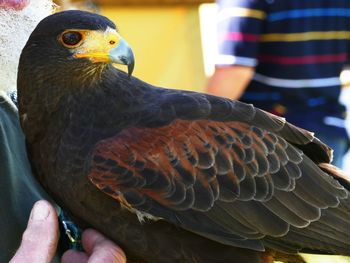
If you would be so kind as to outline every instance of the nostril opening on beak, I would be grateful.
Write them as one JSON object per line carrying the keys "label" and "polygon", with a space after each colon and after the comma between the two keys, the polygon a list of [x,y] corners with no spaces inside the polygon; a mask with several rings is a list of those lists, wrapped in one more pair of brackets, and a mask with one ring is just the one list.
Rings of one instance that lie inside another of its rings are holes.
{"label": "nostril opening on beak", "polygon": [[124,57],[120,57],[121,62],[125,64],[126,65],[130,64],[128,63],[128,59],[127,58],[123,56]]}

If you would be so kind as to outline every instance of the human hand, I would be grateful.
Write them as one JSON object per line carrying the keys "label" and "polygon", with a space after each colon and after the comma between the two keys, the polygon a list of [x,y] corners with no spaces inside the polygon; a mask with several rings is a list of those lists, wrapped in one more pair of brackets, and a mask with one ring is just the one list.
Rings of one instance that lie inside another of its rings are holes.
{"label": "human hand", "polygon": [[81,263],[85,262],[92,263],[103,263],[107,262],[120,263],[126,263],[126,257],[123,251],[115,244],[111,241],[95,230],[91,229],[88,229],[83,232],[82,237],[82,243],[83,247],[86,252],[81,252],[73,250],[69,250],[64,253],[62,257],[62,263]]}
{"label": "human hand", "polygon": [[35,203],[31,212],[27,227],[23,235],[21,244],[15,255],[9,263],[37,262],[38,263],[47,263],[51,262],[56,250],[58,239],[58,223],[56,211],[50,203],[43,200],[41,200]]}
{"label": "human hand", "polygon": [[[31,212],[27,227],[22,237],[22,241],[20,246],[10,263],[36,262],[37,263],[50,263],[55,254],[58,241],[58,222],[56,212],[54,208],[48,201],[41,200],[36,202]],[[118,246],[95,230],[91,229],[86,229],[82,235],[82,244],[86,252],[80,252],[72,250],[66,251],[62,257],[62,263],[103,263],[107,262],[120,263],[126,263],[126,258],[124,252]]]}
{"label": "human hand", "polygon": [[16,10],[20,10],[24,8],[24,7],[28,5],[30,0],[0,0],[0,8],[11,8]]}

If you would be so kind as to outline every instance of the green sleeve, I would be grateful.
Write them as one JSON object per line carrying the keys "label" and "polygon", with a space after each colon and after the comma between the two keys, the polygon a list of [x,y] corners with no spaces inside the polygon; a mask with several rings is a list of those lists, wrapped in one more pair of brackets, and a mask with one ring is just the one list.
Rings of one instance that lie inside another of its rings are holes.
{"label": "green sleeve", "polygon": [[31,168],[27,156],[25,146],[24,136],[20,127],[17,110],[15,106],[7,96],[0,96],[0,231],[1,235],[0,242],[0,262],[8,262],[15,252],[19,245],[22,234],[26,226],[30,211],[34,202],[40,199],[50,199],[34,178],[31,172]]}

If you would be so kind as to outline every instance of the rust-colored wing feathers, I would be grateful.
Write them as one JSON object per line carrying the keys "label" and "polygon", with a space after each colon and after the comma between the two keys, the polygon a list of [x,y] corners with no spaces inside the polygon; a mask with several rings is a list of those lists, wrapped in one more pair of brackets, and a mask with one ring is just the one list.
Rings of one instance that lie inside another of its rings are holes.
{"label": "rust-colored wing feathers", "polygon": [[[273,193],[273,184],[277,188],[292,188],[293,180],[300,176],[297,166],[286,162],[291,159],[297,163],[301,161],[301,151],[297,151],[294,147],[287,144],[284,140],[255,127],[251,128],[246,124],[238,122],[231,122],[223,123],[211,121],[197,121],[193,122],[177,120],[170,125],[159,128],[131,128],[124,131],[116,137],[100,142],[97,146],[95,152],[95,159],[104,163],[102,167],[95,162],[89,177],[102,189],[101,182],[121,193],[138,190],[139,194],[148,196],[165,206],[181,210],[193,209],[201,211],[206,211],[211,208],[216,200],[229,201],[238,200],[265,200],[270,199]],[[190,206],[184,207],[180,205],[185,199],[187,188],[193,188],[194,192],[200,194],[191,202],[187,202]],[[276,172],[286,176],[270,176]],[[107,170],[101,174],[101,169]]]}
{"label": "rust-colored wing feathers", "polygon": [[[168,125],[157,128],[138,128],[134,127],[124,130],[115,137],[101,141],[95,146],[89,178],[98,188],[123,203],[129,208],[164,219],[219,242],[259,250],[263,249],[260,239],[266,236],[279,237],[286,235],[291,226],[302,228],[319,219],[322,208],[339,205],[339,199],[347,197],[347,193],[339,183],[325,173],[320,172],[319,168],[297,148],[278,135],[261,128],[237,121],[222,122],[210,120],[187,121],[178,119]],[[318,192],[311,194],[309,190],[316,187]]]}

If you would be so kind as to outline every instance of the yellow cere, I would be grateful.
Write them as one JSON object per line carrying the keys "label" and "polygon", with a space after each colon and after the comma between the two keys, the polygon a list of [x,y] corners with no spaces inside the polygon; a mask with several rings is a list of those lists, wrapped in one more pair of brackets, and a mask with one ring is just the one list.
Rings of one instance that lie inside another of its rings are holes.
{"label": "yellow cere", "polygon": [[[116,30],[111,28],[107,28],[106,31],[99,31],[87,30],[83,31],[85,38],[83,43],[78,47],[73,49],[75,58],[89,58],[93,62],[109,62],[109,52],[118,45],[120,40],[120,36]],[[82,32],[82,30],[79,31]]]}

